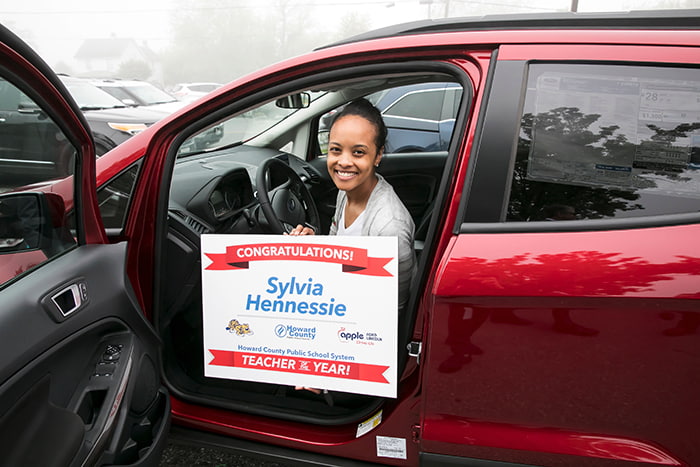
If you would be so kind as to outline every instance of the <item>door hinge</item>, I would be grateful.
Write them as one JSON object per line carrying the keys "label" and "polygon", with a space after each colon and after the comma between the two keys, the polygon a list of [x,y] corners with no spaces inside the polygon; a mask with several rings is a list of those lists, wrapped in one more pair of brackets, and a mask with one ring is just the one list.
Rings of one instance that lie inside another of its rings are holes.
{"label": "door hinge", "polygon": [[420,439],[420,432],[421,426],[418,424],[414,424],[411,429],[412,437],[412,441],[415,443],[419,443]]}
{"label": "door hinge", "polygon": [[420,364],[420,356],[422,347],[422,343],[420,341],[416,342],[417,341],[413,341],[408,344],[407,345],[408,355],[416,358],[417,364]]}

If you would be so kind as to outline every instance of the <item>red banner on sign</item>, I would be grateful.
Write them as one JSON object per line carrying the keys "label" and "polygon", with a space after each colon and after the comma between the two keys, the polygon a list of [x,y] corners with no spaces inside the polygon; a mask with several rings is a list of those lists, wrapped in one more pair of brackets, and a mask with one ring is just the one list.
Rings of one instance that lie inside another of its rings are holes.
{"label": "red banner on sign", "polygon": [[342,246],[319,244],[271,243],[269,244],[255,244],[228,246],[225,253],[204,253],[213,262],[204,269],[213,270],[248,269],[250,261],[275,261],[286,260],[309,261],[341,264],[343,272],[366,275],[379,276],[392,276],[384,267],[392,258],[377,258],[369,257],[366,249]]}
{"label": "red banner on sign", "polygon": [[255,369],[302,374],[307,374],[389,384],[383,374],[390,366],[366,364],[289,356],[283,356],[209,349],[214,358],[208,363],[212,365]]}

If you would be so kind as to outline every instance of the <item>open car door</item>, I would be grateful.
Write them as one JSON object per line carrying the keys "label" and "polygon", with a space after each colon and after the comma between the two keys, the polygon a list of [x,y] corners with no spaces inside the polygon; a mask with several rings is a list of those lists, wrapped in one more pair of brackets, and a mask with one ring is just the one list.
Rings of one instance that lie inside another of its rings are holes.
{"label": "open car door", "polygon": [[94,180],[94,145],[84,119],[69,94],[47,65],[11,32],[0,26],[0,450],[3,466],[157,465],[169,427],[170,414],[169,399],[160,384],[158,353],[159,341],[143,316],[125,272],[126,243],[108,244],[97,207]]}

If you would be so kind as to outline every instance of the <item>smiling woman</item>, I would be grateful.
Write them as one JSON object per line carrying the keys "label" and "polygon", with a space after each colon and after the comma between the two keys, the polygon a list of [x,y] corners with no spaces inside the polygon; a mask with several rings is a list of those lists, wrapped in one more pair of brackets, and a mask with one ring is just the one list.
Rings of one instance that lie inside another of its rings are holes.
{"label": "smiling woman", "polygon": [[[316,425],[336,425],[368,416],[383,402],[382,398],[355,394],[333,394],[331,406],[327,396],[301,393],[289,387],[239,380],[225,380],[203,376],[206,356],[191,349],[202,349],[202,302],[199,266],[199,233],[249,234],[278,232],[269,219],[273,217],[285,225],[297,215],[287,211],[298,206],[307,213],[319,209],[311,218],[317,234],[335,233],[338,228],[333,219],[342,219],[336,211],[338,188],[367,196],[373,191],[381,195],[368,204],[367,226],[374,225],[369,235],[394,235],[392,218],[400,214],[400,247],[408,261],[401,266],[402,300],[405,307],[415,265],[413,218],[422,219],[436,192],[445,162],[446,152],[407,153],[384,155],[379,137],[388,133],[399,143],[402,135],[393,128],[376,131],[382,118],[377,109],[364,100],[346,105],[365,95],[375,99],[408,84],[434,84],[438,90],[456,79],[445,73],[424,72],[403,75],[394,73],[337,83],[332,80],[290,92],[281,92],[252,107],[232,111],[229,118],[210,122],[225,127],[223,139],[203,153],[178,153],[170,192],[168,250],[163,267],[163,303],[171,304],[160,313],[166,352],[165,372],[185,398],[203,398],[224,407],[287,420],[297,420]],[[315,316],[328,324],[346,315],[348,305],[325,293],[327,283],[300,274],[269,275],[265,291],[250,293],[236,312],[266,314],[272,319]],[[283,251],[235,248],[226,262],[245,262],[258,255],[318,255],[347,260],[353,254],[352,250],[300,244]],[[336,330],[338,343],[367,346],[388,338],[370,330]],[[257,197],[239,196],[243,203],[223,217],[216,213],[221,189],[257,193]],[[312,335],[284,335],[284,339],[317,339],[320,328]],[[315,357],[321,359],[353,357],[328,349],[328,355]],[[327,151],[318,141],[331,130]],[[362,108],[371,110],[372,124],[364,116]],[[390,217],[373,214],[372,204]],[[425,133],[436,134],[430,124],[424,124]],[[410,161],[420,161],[420,175]],[[398,180],[396,194],[388,180]],[[264,203],[260,189],[266,193],[270,201]],[[290,96],[309,96],[305,99],[284,98]],[[263,205],[270,206],[271,213],[264,213]],[[311,194],[306,198],[299,184]],[[403,206],[402,195],[411,209]],[[395,307],[386,313],[398,313]],[[239,323],[247,323],[238,315]],[[305,355],[293,355],[297,360]]]}
{"label": "smiling woman", "polygon": [[[95,160],[87,124],[55,74],[0,27],[0,75],[28,98],[5,109],[7,156],[47,154],[63,141],[73,150],[68,177],[0,194],[7,258],[18,258],[41,237],[67,241],[44,259],[2,284],[0,344],[0,447],[5,463],[19,465],[153,465],[168,430],[168,413],[188,438],[316,464],[465,465],[700,465],[694,413],[700,413],[698,278],[700,274],[700,193],[697,189],[700,140],[700,12],[599,15],[564,14],[422,22],[379,31],[300,56],[237,80]],[[396,219],[408,216],[416,227],[416,241],[406,249],[418,259],[399,315]],[[219,126],[223,137],[206,148],[192,143]],[[280,236],[296,225],[314,230],[314,237]],[[331,303],[334,314],[309,314]],[[297,391],[294,385],[327,390]]]}

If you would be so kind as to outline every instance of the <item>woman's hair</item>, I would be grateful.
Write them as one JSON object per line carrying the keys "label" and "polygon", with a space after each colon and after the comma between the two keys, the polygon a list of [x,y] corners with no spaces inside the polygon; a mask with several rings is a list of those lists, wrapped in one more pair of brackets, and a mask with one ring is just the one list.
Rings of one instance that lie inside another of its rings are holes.
{"label": "woman's hair", "polygon": [[376,128],[376,137],[375,142],[378,150],[381,150],[385,144],[388,132],[387,128],[384,122],[380,111],[365,98],[360,98],[348,103],[334,118],[330,127],[337,121],[342,118],[349,115],[353,115],[361,117],[370,122]]}

